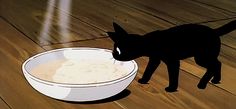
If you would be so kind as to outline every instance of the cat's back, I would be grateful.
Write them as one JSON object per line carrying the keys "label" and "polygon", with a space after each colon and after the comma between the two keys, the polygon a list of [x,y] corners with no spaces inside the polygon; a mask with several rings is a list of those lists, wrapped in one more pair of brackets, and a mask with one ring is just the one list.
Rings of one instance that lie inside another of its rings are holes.
{"label": "cat's back", "polygon": [[164,39],[171,39],[177,41],[209,41],[217,38],[219,38],[215,36],[214,30],[208,27],[203,25],[193,24],[186,24],[184,25],[176,26],[162,31],[163,40]]}
{"label": "cat's back", "polygon": [[219,40],[219,37],[216,36],[214,30],[208,27],[203,25],[193,24],[186,24],[178,26],[177,26],[164,30],[159,30],[151,32],[145,35],[146,37],[147,35],[148,40],[154,43],[165,45],[166,44],[173,44],[186,46],[187,45],[192,45],[199,44],[201,41],[202,45],[204,43],[214,43]]}
{"label": "cat's back", "polygon": [[203,25],[193,24],[183,24],[185,25],[176,26],[163,31],[163,32],[167,34],[184,35],[190,35],[192,36],[197,35],[201,35],[208,34],[214,31],[212,30],[214,29],[212,29],[208,27]]}
{"label": "cat's back", "polygon": [[166,39],[172,38],[176,38],[176,39],[180,38],[184,38],[205,37],[205,35],[209,35],[214,33],[213,29],[212,29],[208,27],[203,25],[193,24],[183,24],[185,25],[181,25],[169,28],[170,29],[161,30],[157,30],[146,34],[146,36],[158,38],[165,38],[163,39],[168,38]]}
{"label": "cat's back", "polygon": [[185,24],[187,25],[182,25],[170,28],[165,30],[159,31],[154,31],[146,35],[148,40],[145,42],[150,42],[145,44],[150,46],[149,47],[156,50],[158,51],[152,53],[156,54],[160,54],[161,52],[161,56],[165,56],[169,55],[178,59],[184,59],[184,58],[193,56],[194,54],[205,50],[218,51],[219,51],[220,45],[220,39],[219,37],[215,35],[214,30],[206,26],[202,25],[190,24]]}

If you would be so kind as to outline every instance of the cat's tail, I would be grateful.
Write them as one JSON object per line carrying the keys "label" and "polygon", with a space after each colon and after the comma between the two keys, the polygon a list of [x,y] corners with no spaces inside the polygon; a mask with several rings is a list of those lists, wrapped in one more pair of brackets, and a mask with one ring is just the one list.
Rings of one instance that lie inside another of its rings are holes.
{"label": "cat's tail", "polygon": [[218,36],[222,36],[236,29],[236,20],[232,21],[220,27],[215,29],[215,31],[217,35]]}

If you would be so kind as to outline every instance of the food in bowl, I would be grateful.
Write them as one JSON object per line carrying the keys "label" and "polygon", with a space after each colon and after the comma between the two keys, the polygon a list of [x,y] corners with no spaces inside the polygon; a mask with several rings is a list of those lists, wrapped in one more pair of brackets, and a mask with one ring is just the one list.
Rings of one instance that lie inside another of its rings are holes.
{"label": "food in bowl", "polygon": [[128,71],[122,66],[118,64],[114,64],[116,60],[111,60],[93,59],[73,60],[68,60],[62,59],[64,60],[56,60],[41,64],[37,66],[32,69],[32,75],[33,75],[43,80],[45,80],[60,83],[81,84],[89,84],[94,83],[105,82],[115,80],[123,77],[128,74]]}
{"label": "food in bowl", "polygon": [[[23,73],[25,77],[28,82],[34,89],[47,96],[57,99],[68,101],[79,101],[77,102],[91,101],[104,99],[115,95],[126,89],[136,76],[138,68],[137,64],[134,60],[122,62],[113,60],[112,51],[107,49],[96,48],[80,47],[76,48],[65,48],[52,50],[41,53],[31,57],[24,62],[22,66]],[[86,75],[89,72],[96,77],[88,76],[86,77],[91,78],[100,78],[100,80],[89,80],[82,76],[82,70]],[[119,70],[119,75],[113,75],[114,77],[107,75],[112,75],[113,71]],[[72,67],[78,67],[80,65],[80,69],[76,68],[76,71],[80,71],[78,72],[74,72]],[[47,72],[45,68],[39,68],[46,66],[49,68]],[[86,72],[87,68],[94,70],[93,71],[87,71]],[[73,72],[72,74],[67,75],[68,72]],[[71,64],[75,64],[75,66],[70,66]],[[96,74],[100,74],[101,78]],[[48,67],[50,63],[52,66]],[[69,68],[63,68],[67,66]]]}

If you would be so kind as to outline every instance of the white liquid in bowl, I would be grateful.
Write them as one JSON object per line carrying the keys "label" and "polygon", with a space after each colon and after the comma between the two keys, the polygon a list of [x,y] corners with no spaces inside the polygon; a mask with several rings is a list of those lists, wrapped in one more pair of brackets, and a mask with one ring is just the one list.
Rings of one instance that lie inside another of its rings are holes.
{"label": "white liquid in bowl", "polygon": [[86,84],[104,82],[115,80],[123,77],[129,73],[127,69],[122,66],[118,64],[114,64],[112,60],[105,60],[99,59],[95,60],[83,59],[85,60],[80,60],[60,59],[62,60],[57,60],[46,62],[48,63],[40,64],[32,69],[31,74],[40,79],[59,83],[80,84]]}

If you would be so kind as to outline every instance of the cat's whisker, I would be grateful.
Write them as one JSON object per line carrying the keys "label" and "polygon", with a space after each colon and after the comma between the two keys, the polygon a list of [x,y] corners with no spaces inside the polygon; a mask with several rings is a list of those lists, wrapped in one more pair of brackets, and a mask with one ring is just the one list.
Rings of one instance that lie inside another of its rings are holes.
{"label": "cat's whisker", "polygon": [[113,57],[113,64],[117,63],[116,62],[116,61]]}
{"label": "cat's whisker", "polygon": [[116,58],[115,60],[112,56],[110,59],[114,65],[116,62]]}

